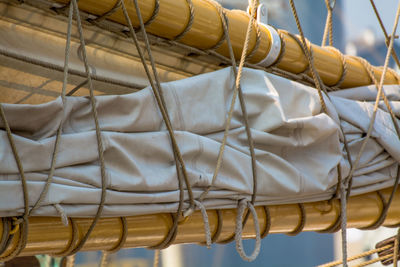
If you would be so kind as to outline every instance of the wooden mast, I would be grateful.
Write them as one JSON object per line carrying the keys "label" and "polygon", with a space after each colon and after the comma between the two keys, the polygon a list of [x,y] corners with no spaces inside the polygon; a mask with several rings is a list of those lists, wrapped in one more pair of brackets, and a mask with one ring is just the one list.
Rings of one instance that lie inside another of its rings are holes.
{"label": "wooden mast", "polygon": [[[72,225],[64,226],[59,218],[51,217],[30,217],[29,222],[29,231],[27,245],[21,255],[51,254],[65,251],[72,240]],[[158,245],[165,237],[172,224],[171,215],[167,213],[126,217],[127,222],[128,234],[124,247],[146,247]],[[367,227],[377,221],[381,214],[383,207],[383,203],[377,192],[351,197],[348,202],[347,223],[348,227],[357,228]],[[303,231],[318,231],[327,229],[336,222],[340,213],[340,200],[304,203],[306,219]],[[106,250],[111,249],[119,243],[122,233],[122,223],[120,218],[101,218],[84,247],[82,251],[97,250]],[[271,224],[270,233],[288,233],[296,229],[300,223],[301,217],[300,207],[294,203],[289,205],[274,205],[268,206],[271,217]],[[205,241],[203,220],[198,210],[186,220],[179,225],[177,237],[173,243],[199,243]],[[222,230],[218,240],[220,242],[228,239],[234,234],[235,226],[236,210],[232,209],[222,210]],[[400,192],[398,191],[395,196],[384,225],[389,226],[400,224]],[[77,225],[80,239],[84,235],[91,223],[92,219],[84,218],[73,218]],[[211,233],[215,233],[218,223],[216,210],[208,210]],[[253,221],[251,217],[244,230],[243,238],[254,238],[255,234]],[[265,229],[267,220],[263,207],[256,207],[261,231]],[[11,243],[9,247],[2,256],[7,255],[17,244],[18,240],[16,237]],[[380,191],[386,201],[389,197],[391,190],[387,189]],[[0,241],[3,230],[3,226],[0,222]]]}
{"label": "wooden mast", "polygon": [[[194,20],[190,29],[179,42],[200,49],[209,49],[216,45],[223,35],[223,29],[219,13],[213,4],[205,0],[192,0],[194,11]],[[148,32],[163,38],[172,39],[184,31],[189,22],[190,12],[187,0],[159,0],[159,9],[154,21],[146,27]],[[343,73],[343,65],[341,55],[325,47],[312,45],[314,53],[314,62],[317,70],[324,83],[328,86],[332,86],[338,83]],[[278,30],[283,38],[285,45],[281,51],[283,54],[281,62],[276,67],[295,74],[301,73],[307,70],[308,64],[301,47],[292,36],[284,31]],[[246,33],[249,17],[245,12],[238,10],[225,10],[229,21],[229,32],[236,58],[240,57]],[[343,88],[355,87],[372,84],[371,80],[364,66],[353,57],[345,57],[347,72],[341,86]],[[104,14],[115,6],[118,0],[79,0],[79,8],[87,13],[99,16]],[[256,64],[266,57],[271,47],[271,34],[266,27],[260,25],[260,44],[249,62]],[[151,18],[156,8],[156,0],[138,0],[140,8],[145,23]],[[132,1],[124,1],[133,24],[138,27],[139,23],[136,17],[136,11]],[[126,24],[121,8],[108,17],[111,21]],[[386,72],[385,84],[399,84],[399,80],[392,72]],[[256,46],[256,31],[254,27],[250,41],[249,48],[250,53]],[[229,56],[227,46],[225,41],[216,51],[225,56]],[[382,71],[379,67],[373,67],[376,78],[380,79]],[[54,1],[67,4],[70,0],[56,0]]]}
{"label": "wooden mast", "polygon": [[[72,241],[72,225],[64,226],[59,218],[43,217],[32,217],[29,221],[29,230],[27,246],[20,255],[27,255],[60,253],[66,250]],[[192,28],[180,41],[185,44],[204,49],[213,47],[222,36],[222,27],[218,12],[213,5],[203,0],[192,0],[196,12]],[[170,214],[153,214],[127,217],[128,236],[123,247],[145,247],[157,245],[164,239],[172,223]],[[161,37],[172,39],[184,30],[189,20],[189,8],[186,0],[159,0],[160,8],[155,20],[148,27],[148,32]],[[348,204],[348,227],[366,227],[377,221],[380,216],[384,206],[377,192],[350,197]],[[325,201],[305,203],[306,219],[304,231],[315,231],[324,230],[335,224],[340,214],[340,204],[337,199],[330,202]],[[118,244],[122,234],[122,221],[118,218],[101,218],[82,250],[110,250]],[[316,67],[323,81],[328,85],[335,85],[341,78],[343,70],[341,57],[329,49],[313,45],[315,62]],[[269,206],[271,217],[271,233],[288,233],[296,229],[301,222],[301,213],[298,204]],[[300,46],[291,35],[282,32],[285,48],[282,60],[277,66],[282,69],[294,73],[301,73],[307,69],[307,63]],[[175,243],[189,243],[204,242],[203,224],[200,212],[195,212],[188,220],[180,224]],[[245,29],[249,19],[247,15],[239,11],[227,11],[230,28],[230,33],[236,56],[241,53],[241,46],[245,37]],[[347,65],[347,74],[342,84],[343,88],[352,87],[370,84],[371,81],[363,65],[353,58],[345,58]],[[234,234],[236,210],[222,210],[222,221],[218,222],[216,211],[208,210],[211,232],[215,233],[218,223],[224,224],[218,241],[228,240]],[[79,7],[86,12],[97,15],[101,15],[112,9],[118,0],[104,0],[100,2],[93,0],[79,0]],[[268,29],[261,26],[261,42],[250,62],[257,63],[268,54],[271,44]],[[400,194],[398,191],[383,225],[390,226],[400,223]],[[155,8],[155,1],[140,0],[140,5],[145,21],[151,18]],[[92,219],[82,218],[75,218],[79,233],[78,238],[82,238],[91,223]],[[244,238],[254,238],[253,220],[251,217],[244,230]],[[264,229],[267,222],[263,207],[257,207],[260,228]],[[121,23],[125,23],[121,10],[109,16],[111,20]],[[387,84],[398,84],[399,80],[389,71],[384,79]],[[7,256],[18,243],[18,233],[5,251],[1,256]],[[137,25],[135,14],[131,1],[126,1],[128,11],[133,21]],[[216,50],[223,55],[228,56],[226,43]],[[256,38],[253,30],[250,46],[250,50],[255,48]],[[387,200],[391,189],[382,190],[383,197]],[[375,75],[380,78],[381,70],[374,66]],[[0,221],[0,240],[2,239],[3,225]],[[69,0],[57,0],[66,4]]]}

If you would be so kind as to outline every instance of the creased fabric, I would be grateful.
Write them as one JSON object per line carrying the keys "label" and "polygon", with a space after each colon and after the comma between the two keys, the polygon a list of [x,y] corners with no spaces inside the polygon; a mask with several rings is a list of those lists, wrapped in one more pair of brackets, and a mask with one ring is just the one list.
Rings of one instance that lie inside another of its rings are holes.
{"label": "creased fabric", "polygon": [[[255,147],[257,179],[256,205],[304,202],[330,199],[336,190],[338,163],[344,177],[351,171],[343,146],[343,137],[338,123],[341,123],[350,148],[351,159],[355,160],[368,127],[373,106],[374,87],[357,88],[336,92],[325,98],[329,110],[328,115],[322,112],[317,93],[315,89],[258,70],[244,69],[241,83]],[[64,125],[53,181],[41,207],[33,215],[58,216],[54,204],[60,204],[68,216],[94,216],[100,200],[101,182],[94,122],[89,99],[84,97],[68,97],[64,108],[60,98],[42,105],[24,105],[4,104],[4,108],[28,181],[30,207],[34,205],[47,179],[53,152],[56,132],[63,119]],[[179,198],[179,190],[173,154],[167,131],[150,88],[132,94],[96,97],[100,125],[102,132],[107,183],[107,192],[103,216],[119,216],[176,211]],[[177,142],[185,162],[191,186],[197,198],[211,182],[223,136],[228,107],[232,96],[234,80],[231,68],[221,70],[161,85]],[[253,183],[250,154],[240,106],[237,100],[220,171],[204,203],[207,208],[235,208],[239,199],[252,197]],[[382,108],[378,112],[372,136],[355,172],[353,193],[357,194],[392,186],[400,158],[400,143],[392,125],[389,114]],[[4,128],[4,124],[0,119],[0,216],[11,216],[23,214],[23,193],[17,167]],[[386,86],[396,97],[400,91],[399,86]],[[392,103],[397,106],[399,100],[394,96]]]}

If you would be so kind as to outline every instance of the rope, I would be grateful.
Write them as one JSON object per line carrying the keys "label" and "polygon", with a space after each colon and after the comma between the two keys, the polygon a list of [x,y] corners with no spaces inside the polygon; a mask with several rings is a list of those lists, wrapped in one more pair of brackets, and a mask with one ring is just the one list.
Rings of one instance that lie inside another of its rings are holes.
{"label": "rope", "polygon": [[263,206],[264,211],[266,218],[266,224],[264,229],[262,233],[261,232],[261,237],[262,239],[266,237],[269,234],[271,226],[271,218],[270,211],[268,207],[269,206]]}
{"label": "rope", "polygon": [[397,267],[398,259],[399,245],[400,233],[400,229],[399,227],[395,240],[394,239],[394,244],[393,261],[393,267]]}
{"label": "rope", "polygon": [[1,255],[5,252],[9,245],[12,239],[11,228],[11,218],[3,217],[1,218],[2,222],[3,229],[1,237],[2,235],[2,237],[0,241],[0,255]]}
{"label": "rope", "polygon": [[147,26],[151,24],[156,18],[159,12],[160,7],[160,3],[158,2],[161,0],[155,0],[155,6],[152,14],[148,21],[145,22],[144,25]]}
{"label": "rope", "polygon": [[65,211],[60,204],[55,204],[54,206],[58,213],[60,214],[61,220],[64,226],[68,226],[69,220],[68,222],[68,218],[65,212]]}
{"label": "rope", "polygon": [[188,32],[190,31],[194,21],[194,7],[192,1],[193,0],[186,0],[187,3],[189,8],[189,19],[188,23],[183,31],[172,39],[175,41],[178,41],[182,39],[187,33]]}
{"label": "rope", "polygon": [[[255,260],[258,255],[260,251],[261,243],[261,238],[258,218],[254,206],[249,202],[245,199],[239,200],[238,214],[237,212],[236,223],[235,234],[236,248],[239,254],[243,260],[251,262],[251,261]],[[248,207],[253,216],[254,220],[254,224],[256,235],[256,240],[255,247],[253,251],[250,256],[247,255],[243,248],[242,234],[243,226],[242,228],[243,215],[246,207]]]}
{"label": "rope", "polygon": [[[165,123],[168,130],[170,139],[173,147],[174,153],[179,162],[186,186],[188,192],[190,205],[189,208],[190,209],[194,207],[194,199],[191,187],[184,162],[175,138],[174,133],[167,110],[166,111],[166,106],[162,91],[162,88],[160,84],[160,80],[157,73],[153,56],[152,57],[151,49],[146,30],[144,25],[139,6],[137,0],[133,0],[135,5],[137,17],[138,17],[145,41],[145,45],[147,50],[151,65],[154,77],[157,87],[152,86],[153,91],[157,100],[157,103],[162,114]],[[129,20],[129,28],[132,34],[134,34],[133,28],[125,7],[124,2],[122,5],[126,21]],[[144,58],[141,57],[144,67],[147,68]],[[150,75],[148,71],[145,72],[148,74],[149,81],[152,80]],[[135,45],[137,44],[137,49],[140,49],[137,41],[136,40]]]}
{"label": "rope", "polygon": [[[12,150],[21,179],[21,184],[23,196],[24,204],[24,212],[21,218],[17,219],[16,224],[20,225],[19,226],[19,231],[17,231],[18,237],[18,242],[16,247],[6,256],[0,257],[0,261],[6,261],[10,260],[19,255],[20,252],[25,248],[27,240],[28,230],[29,203],[29,198],[27,184],[22,162],[19,156],[10,127],[7,120],[3,107],[2,103],[0,103],[0,116],[3,121],[6,131],[9,143]],[[5,241],[2,245],[8,246],[9,241]],[[14,234],[12,238],[17,237]]]}
{"label": "rope", "polygon": [[[371,79],[377,88],[378,92],[376,98],[372,116],[366,136],[362,144],[353,166],[350,171],[349,175],[346,182],[350,184],[354,173],[359,162],[362,154],[364,151],[368,140],[371,136],[377,113],[380,99],[383,97],[384,101],[392,120],[396,133],[400,140],[400,130],[397,124],[396,118],[389,103],[383,90],[383,85],[388,67],[390,56],[390,52],[392,51],[394,43],[394,38],[391,38],[387,52],[383,69],[381,77],[379,84],[375,77],[373,70],[370,64],[364,59],[356,57],[354,58],[357,60],[364,66]],[[399,19],[400,9],[400,0],[396,14],[396,18],[393,27],[392,35],[394,35],[396,31]],[[350,196],[348,192],[347,197]]]}
{"label": "rope", "polygon": [[128,233],[127,221],[125,217],[120,217],[121,222],[122,226],[122,232],[121,237],[117,245],[111,249],[107,251],[110,255],[111,254],[118,252],[122,247],[123,249],[124,244],[125,244]]}
{"label": "rope", "polygon": [[304,228],[306,221],[306,214],[304,206],[302,203],[298,203],[298,205],[300,212],[300,221],[296,228],[291,232],[287,233],[286,234],[290,236],[294,236],[300,233]]}
{"label": "rope", "polygon": [[347,195],[346,191],[347,189],[345,185],[345,180],[343,179],[340,187],[341,213],[340,217],[341,219],[340,225],[341,231],[341,240],[342,256],[343,266],[345,267],[349,266],[347,264],[347,211],[347,199],[346,195]]}
{"label": "rope", "polygon": [[256,42],[254,47],[251,52],[247,55],[247,59],[251,59],[255,54],[259,48],[261,43],[261,28],[260,26],[254,18],[253,23],[255,29],[256,35]]}
{"label": "rope", "polygon": [[387,255],[385,256],[384,256],[370,260],[356,265],[353,267],[361,267],[369,265],[375,263],[379,261],[383,261],[384,260],[392,257],[392,255]]}
{"label": "rope", "polygon": [[235,82],[235,86],[232,94],[232,98],[229,109],[227,118],[225,122],[225,126],[224,135],[220,147],[217,159],[217,163],[216,166],[211,183],[201,195],[198,200],[203,201],[211,189],[216,180],[217,176],[222,165],[223,155],[225,148],[230,127],[231,120],[233,115],[234,108],[238,94],[239,94],[242,112],[244,117],[246,132],[248,139],[252,161],[253,181],[253,191],[252,202],[254,202],[256,188],[257,184],[256,173],[256,166],[254,148],[253,139],[252,141],[250,127],[248,126],[248,122],[247,113],[241,88],[240,83],[241,79],[242,71],[247,53],[251,33],[252,29],[252,25],[254,20],[255,8],[253,8],[252,12],[248,26],[239,66],[236,72],[236,62],[234,58],[233,48],[230,42],[229,32],[227,26],[226,21],[226,17],[224,15],[223,24],[224,30],[227,37],[228,46],[234,73],[236,79]]}
{"label": "rope", "polygon": [[327,113],[327,110],[325,102],[323,96],[322,91],[324,90],[325,92],[325,88],[322,85],[322,81],[321,81],[319,76],[315,69],[313,57],[313,51],[311,46],[309,42],[305,39],[303,31],[300,23],[295,5],[293,0],[290,0],[290,4],[296,23],[299,33],[300,33],[301,41],[304,53],[308,61],[309,66],[312,77],[315,83],[316,88],[317,88],[320,101],[321,104],[324,112]]}
{"label": "rope", "polygon": [[160,250],[156,249],[155,251],[154,249],[154,254],[153,267],[159,267],[160,254]]}
{"label": "rope", "polygon": [[[298,30],[300,34],[302,44],[304,53],[309,63],[310,71],[319,95],[321,105],[324,112],[327,113],[327,110],[322,91],[326,92],[326,94],[329,99],[329,95],[327,94],[325,86],[320,78],[320,77],[315,69],[313,57],[313,51],[311,45],[306,41],[300,22],[295,5],[293,0],[290,0],[290,4],[293,15],[295,19]],[[342,239],[342,246],[343,266],[347,267],[347,239],[346,235],[347,221],[346,208],[347,204],[346,191],[347,188],[343,182],[340,186],[341,192],[340,196],[341,198],[341,216],[338,217],[341,219]],[[348,150],[347,141],[344,137],[345,147],[348,157],[350,165],[353,166],[349,151]],[[342,126],[339,123],[342,134],[343,132]],[[338,170],[340,173],[340,168]]]}
{"label": "rope", "polygon": [[200,202],[196,200],[194,200],[195,205],[200,209],[202,215],[204,226],[205,233],[206,239],[206,244],[207,248],[211,248],[212,240],[210,228],[208,217],[206,210],[203,204]]}
{"label": "rope", "polygon": [[74,267],[75,263],[75,255],[76,254],[72,255],[66,257],[66,267]]}
{"label": "rope", "polygon": [[341,85],[345,79],[347,74],[347,65],[346,56],[342,54],[339,50],[332,46],[326,46],[325,48],[336,54],[336,55],[340,57],[342,65],[342,70],[341,75],[337,83],[329,87],[330,90],[339,90]]}
{"label": "rope", "polygon": [[[385,43],[388,48],[389,46],[390,38],[387,33],[386,29],[383,23],[378,11],[374,2],[374,0],[370,0],[371,5],[378,20],[380,26],[384,35],[386,43],[385,41]],[[396,63],[399,68],[400,68],[400,63],[399,59],[395,50],[393,49],[391,52],[392,56]],[[392,36],[394,36],[393,34]]]}
{"label": "rope", "polygon": [[222,215],[220,210],[216,210],[217,216],[217,225],[215,234],[213,235],[211,240],[213,244],[214,243],[218,240],[218,239],[222,231],[222,228],[223,224]]}
{"label": "rope", "polygon": [[327,14],[324,32],[322,41],[321,46],[325,46],[326,44],[327,37],[329,34],[329,46],[333,46],[333,34],[332,17],[332,13],[336,0],[333,0],[333,2],[332,6],[330,0],[325,0],[325,2],[327,10]]}
{"label": "rope", "polygon": [[123,13],[128,24],[130,36],[136,47],[147,75],[159,108],[167,128],[172,145],[174,158],[175,159],[178,181],[180,192],[180,197],[177,214],[173,216],[173,225],[164,240],[158,245],[151,248],[155,249],[164,248],[170,245],[175,238],[178,225],[178,220],[183,207],[184,194],[183,189],[183,184],[181,176],[181,171],[182,171],[188,192],[190,204],[189,210],[194,204],[191,186],[187,177],[186,169],[175,138],[168,114],[165,108],[166,107],[158,77],[155,66],[154,60],[152,56],[150,46],[145,28],[138,4],[136,0],[134,2],[137,14],[144,37],[154,76],[157,86],[155,86],[143,54],[140,48],[137,37],[123,1],[122,4]]}
{"label": "rope", "polygon": [[[190,54],[195,54],[208,56],[212,56],[222,62],[222,64],[227,64],[231,61],[226,57],[219,54],[215,51],[224,41],[224,37],[222,37],[216,46],[209,49],[203,50],[157,36],[154,37],[156,41],[152,44],[160,44],[166,46],[174,46],[186,50]],[[244,66],[256,69],[260,69],[279,76],[310,86],[315,86],[311,78],[307,76],[295,74],[278,68],[275,66],[279,64],[274,63],[272,67],[263,67],[247,62],[245,62]],[[23,56],[7,51],[0,49],[0,53],[14,58],[42,66],[58,70],[63,70],[60,67],[55,65],[46,63],[36,59],[23,57]],[[105,82],[128,87],[138,89],[137,85],[127,82],[123,82],[116,80],[99,77],[93,73],[90,75],[93,79]],[[120,26],[118,31],[106,28],[99,24],[98,27],[117,34],[125,38],[128,37],[125,31]],[[157,12],[158,14],[159,4],[159,0],[155,0],[156,7],[153,11],[153,16]],[[70,70],[70,73],[75,75],[84,76],[81,72]],[[27,1],[26,3],[43,9],[44,6],[35,5],[35,2]],[[214,2],[210,0],[204,0],[210,3]],[[108,20],[103,23],[113,23]],[[58,11],[59,14],[64,15],[63,12]],[[111,26],[118,26],[114,22]],[[281,36],[283,30],[279,30]],[[282,52],[280,58],[284,56]],[[144,24],[147,26],[149,21]],[[52,10],[57,8],[51,7]],[[285,45],[283,41],[281,45]],[[393,75],[397,78],[399,76]],[[153,35],[147,33],[147,35]],[[279,57],[277,61],[280,61]],[[326,85],[325,87],[329,89]]]}
{"label": "rope", "polygon": [[399,182],[400,174],[400,169],[398,166],[396,178],[388,201],[386,204],[384,198],[380,192],[381,191],[377,191],[378,195],[379,195],[383,205],[383,208],[381,213],[377,221],[371,225],[367,227],[361,228],[359,229],[366,230],[372,230],[377,228],[382,225],[387,216],[387,214],[393,200],[395,193],[397,190]]}
{"label": "rope", "polygon": [[[370,250],[356,255],[351,257],[347,258],[347,261],[352,261],[369,256],[374,254],[385,250],[391,248],[391,245],[389,245],[379,248]],[[339,261],[335,261],[325,264],[320,265],[317,267],[331,267],[343,264],[343,261],[341,260],[337,260]],[[380,258],[382,258],[381,256]]]}
{"label": "rope", "polygon": [[[49,174],[44,186],[36,202],[31,209],[28,214],[29,217],[36,209],[40,207],[46,196],[48,192],[50,185],[52,182],[59,150],[60,143],[63,125],[64,125],[64,115],[63,117],[60,122],[59,126],[57,130],[55,142],[52,157]],[[72,3],[70,3],[68,21],[66,42],[66,46],[65,50],[64,59],[63,85],[62,86],[61,97],[63,108],[63,115],[64,114],[66,99],[66,90],[68,78],[69,60],[70,50],[71,36],[72,20],[73,14]],[[62,218],[64,224],[69,221]],[[57,206],[56,205],[56,209],[59,210]]]}
{"label": "rope", "polygon": [[[83,36],[83,31],[78,6],[76,0],[71,0],[76,16],[77,28],[78,28],[80,43],[82,47],[82,54],[89,87],[91,108],[95,125],[96,135],[100,165],[101,179],[101,196],[99,205],[95,216],[88,230],[81,240],[79,241],[77,246],[70,253],[74,254],[80,250],[83,246],[89,237],[101,215],[104,205],[106,194],[106,186],[107,182],[105,170],[104,155],[100,126],[98,120],[96,105],[96,100],[94,97],[92,79],[91,81],[89,64],[87,59],[85,43]],[[72,15],[70,19],[72,20]]]}
{"label": "rope", "polygon": [[102,254],[100,263],[99,267],[106,267],[108,264],[109,257],[109,253],[106,251],[102,251]]}
{"label": "rope", "polygon": [[[239,96],[239,100],[243,116],[247,138],[249,146],[251,158],[253,181],[253,191],[251,201],[253,205],[255,201],[257,188],[257,182],[256,161],[254,149],[254,142],[252,138],[250,126],[249,125],[247,111],[240,83],[242,70],[245,62],[246,57],[253,24],[254,22],[256,7],[254,1],[251,15],[246,34],[245,41],[238,70],[236,68],[236,62],[232,46],[229,35],[228,24],[227,25],[228,20],[223,10],[220,5],[215,5],[219,12],[223,24],[223,28],[225,33],[233,70],[235,78],[235,85],[227,119],[225,123],[225,129],[223,139],[221,143],[219,153],[217,159],[217,163],[210,186],[208,186],[204,192],[200,195],[199,200],[203,201],[215,182],[220,168],[222,164],[223,156],[227,139],[229,133],[230,125],[237,96]],[[245,225],[250,214],[247,212],[243,221],[242,224]],[[229,239],[222,242],[231,242],[235,236],[233,236]]]}
{"label": "rope", "polygon": [[122,0],[118,0],[114,5],[111,10],[110,10],[106,12],[94,19],[87,19],[87,21],[96,25],[97,26],[99,22],[101,22],[107,18],[109,16],[113,14],[120,8]]}
{"label": "rope", "polygon": [[75,246],[79,239],[79,234],[77,224],[72,218],[69,218],[69,224],[67,225],[71,225],[72,234],[71,235],[71,239],[68,244],[65,250],[61,251],[62,252],[55,253],[52,255],[59,257],[71,256],[71,252],[72,252]]}

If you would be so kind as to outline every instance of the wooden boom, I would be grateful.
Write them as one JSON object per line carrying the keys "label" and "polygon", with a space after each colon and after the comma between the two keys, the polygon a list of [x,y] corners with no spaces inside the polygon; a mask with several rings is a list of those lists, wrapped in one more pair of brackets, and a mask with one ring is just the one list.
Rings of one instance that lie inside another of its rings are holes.
{"label": "wooden boom", "polygon": [[[20,255],[28,255],[61,253],[67,249],[72,240],[72,225],[64,226],[59,218],[51,217],[30,217],[29,222],[29,229],[27,245]],[[128,235],[124,244],[124,248],[156,246],[166,237],[168,231],[172,224],[171,214],[158,214],[126,217]],[[383,203],[377,192],[351,197],[348,202],[347,218],[348,222],[348,227],[357,228],[367,227],[377,221],[383,211]],[[340,213],[340,200],[304,203],[306,219],[303,231],[318,231],[327,229],[336,222]],[[118,218],[101,218],[84,246],[82,251],[97,250],[109,250],[115,247],[120,241],[122,233],[122,221]],[[299,206],[295,204],[288,205],[274,205],[268,206],[271,220],[270,233],[289,233],[296,229],[301,222],[301,214]],[[196,211],[188,220],[182,222],[178,228],[178,233],[174,243],[199,243],[205,241],[203,221],[200,211]],[[221,210],[222,216],[222,230],[217,241],[221,242],[228,239],[234,235],[235,227],[236,210],[232,209]],[[400,223],[400,192],[397,191],[384,223],[385,226],[393,226]],[[90,218],[74,218],[72,221],[76,222],[79,234],[79,239],[81,239],[92,222]],[[215,234],[218,224],[218,218],[215,210],[208,210],[211,233]],[[255,238],[253,218],[250,218],[243,232],[243,238]],[[261,231],[266,227],[266,215],[263,207],[256,207]],[[6,251],[0,257],[8,254],[17,244],[19,238],[14,238]],[[389,197],[391,190],[387,189],[380,191],[386,201]],[[0,222],[0,241],[2,238],[3,226]]]}
{"label": "wooden boom", "polygon": [[[216,45],[223,36],[223,28],[219,12],[211,2],[203,0],[192,0],[194,11],[193,23],[189,30],[178,42],[200,49],[209,49]],[[146,28],[149,33],[163,38],[172,39],[184,31],[190,20],[190,10],[187,0],[158,0],[159,8],[154,20]],[[325,47],[313,45],[315,67],[326,86],[333,86],[339,82],[343,73],[342,55]],[[285,44],[282,50],[282,59],[277,67],[283,70],[296,74],[307,71],[308,63],[298,42],[288,33],[278,30]],[[229,33],[236,58],[240,58],[242,48],[245,38],[249,17],[245,12],[238,10],[225,10],[229,21]],[[347,72],[340,88],[356,87],[371,84],[371,80],[364,66],[354,58],[345,56]],[[99,16],[104,14],[112,9],[119,0],[79,0],[79,8],[87,13]],[[265,58],[271,47],[271,32],[261,24],[260,29],[260,44],[249,61],[256,64]],[[150,20],[156,8],[156,0],[138,0],[144,22]],[[124,1],[135,28],[139,26],[133,1]],[[120,24],[127,24],[121,8],[107,17],[109,19]],[[399,84],[399,79],[393,72],[386,72],[385,84]],[[249,46],[249,52],[256,48],[256,30],[254,25]],[[225,56],[229,56],[226,41],[216,51]],[[379,67],[372,67],[379,82],[382,71]],[[67,4],[70,0],[56,0],[54,1]]]}

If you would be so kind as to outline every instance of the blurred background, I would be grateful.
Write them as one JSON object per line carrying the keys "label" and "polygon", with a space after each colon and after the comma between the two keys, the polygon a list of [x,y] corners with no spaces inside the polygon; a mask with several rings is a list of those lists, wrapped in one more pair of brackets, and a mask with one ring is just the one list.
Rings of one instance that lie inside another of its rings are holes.
{"label": "blurred background", "polygon": [[[307,232],[294,237],[278,234],[272,234],[262,240],[261,253],[253,263],[244,262],[237,253],[234,243],[226,245],[213,245],[211,249],[196,245],[175,245],[161,252],[161,258],[160,267],[181,267],[185,266],[198,267],[206,266],[210,267],[225,266],[237,267],[258,266],[285,267],[290,266],[313,266],[341,258],[341,243],[340,232],[335,234],[323,234]],[[374,65],[383,65],[386,52],[385,39],[369,0],[336,0],[333,16],[333,45],[345,54],[361,56]],[[327,12],[324,0],[297,0],[295,2],[306,37],[315,44],[321,44]],[[349,255],[353,255],[374,248],[376,243],[388,237],[395,235],[396,230],[392,229],[381,228],[375,231],[362,231],[354,229],[348,229]],[[285,29],[293,33],[298,33],[290,8],[289,0],[263,0],[268,9],[269,24],[281,29]],[[128,249],[109,256],[109,266],[119,266],[146,267],[153,266],[153,251],[145,249]],[[377,0],[376,5],[388,33],[392,30],[397,4],[396,0]],[[76,266],[98,266],[101,258],[101,252],[92,252],[90,253],[78,253],[76,260]],[[225,7],[231,9],[247,9],[247,0],[218,0]],[[243,243],[247,252],[251,252],[254,245],[254,240],[248,240]],[[395,43],[395,49],[400,53],[398,39]],[[396,69],[393,59],[390,66]],[[378,262],[375,266],[381,266]]]}

